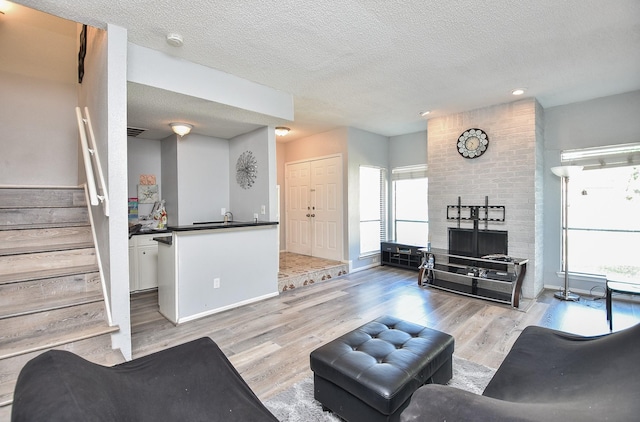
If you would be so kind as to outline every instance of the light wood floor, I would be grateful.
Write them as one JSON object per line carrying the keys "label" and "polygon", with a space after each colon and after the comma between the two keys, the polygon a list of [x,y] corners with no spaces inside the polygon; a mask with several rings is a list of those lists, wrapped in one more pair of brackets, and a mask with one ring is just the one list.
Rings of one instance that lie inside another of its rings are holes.
{"label": "light wood floor", "polygon": [[[309,368],[309,353],[317,347],[383,314],[389,314],[454,335],[456,355],[494,368],[498,366],[523,328],[529,325],[540,325],[586,335],[608,333],[604,301],[585,298],[578,303],[564,302],[553,298],[553,292],[545,292],[525,312],[487,301],[470,298],[429,288],[420,288],[417,284],[417,272],[385,266],[371,269],[283,293],[273,298],[175,326],[158,313],[157,292],[142,293],[132,296],[132,339],[135,358],[203,336],[209,336],[219,345],[259,398],[265,400],[312,374]],[[616,300],[614,304],[614,330],[640,322],[640,305]]]}

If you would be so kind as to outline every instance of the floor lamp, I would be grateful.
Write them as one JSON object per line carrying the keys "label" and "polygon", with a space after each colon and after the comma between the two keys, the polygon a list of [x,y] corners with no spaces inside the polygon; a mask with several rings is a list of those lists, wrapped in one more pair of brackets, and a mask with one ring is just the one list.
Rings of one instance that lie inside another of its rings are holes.
{"label": "floor lamp", "polygon": [[577,301],[581,298],[579,295],[569,292],[568,283],[569,266],[568,263],[568,186],[570,177],[575,175],[582,171],[583,167],[581,166],[560,166],[556,167],[552,167],[551,170],[556,176],[560,177],[563,185],[562,198],[562,225],[563,231],[562,264],[564,275],[564,290],[553,294],[556,298],[567,301]]}

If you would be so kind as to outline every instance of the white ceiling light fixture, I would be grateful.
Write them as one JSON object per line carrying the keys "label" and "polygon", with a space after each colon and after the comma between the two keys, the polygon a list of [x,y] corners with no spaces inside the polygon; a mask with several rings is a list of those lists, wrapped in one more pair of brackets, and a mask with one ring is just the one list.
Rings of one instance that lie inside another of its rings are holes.
{"label": "white ceiling light fixture", "polygon": [[420,112],[420,116],[425,117],[431,113],[431,111],[429,110],[425,110],[427,111]]}
{"label": "white ceiling light fixture", "polygon": [[181,47],[183,44],[183,39],[181,35],[174,33],[169,33],[166,38],[166,42],[171,46],[176,47]]}
{"label": "white ceiling light fixture", "polygon": [[275,134],[278,136],[285,136],[290,132],[290,128],[281,126],[279,126],[275,128]]}
{"label": "white ceiling light fixture", "polygon": [[0,14],[4,14],[11,9],[12,5],[9,1],[5,0],[0,0]]}
{"label": "white ceiling light fixture", "polygon": [[193,127],[192,125],[184,123],[170,123],[171,129],[172,127],[173,132],[182,137],[190,133],[190,132]]}
{"label": "white ceiling light fixture", "polygon": [[517,96],[523,95],[525,91],[525,89],[523,88],[520,88],[512,90],[512,95]]}

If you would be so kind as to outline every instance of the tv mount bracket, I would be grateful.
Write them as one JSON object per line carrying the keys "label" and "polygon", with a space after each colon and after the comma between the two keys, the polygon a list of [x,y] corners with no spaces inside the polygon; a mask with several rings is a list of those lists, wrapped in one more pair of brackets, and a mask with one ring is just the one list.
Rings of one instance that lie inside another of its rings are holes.
{"label": "tv mount bracket", "polygon": [[461,201],[461,197],[458,197],[458,205],[447,205],[447,220],[453,221],[457,221],[458,228],[460,228],[460,221],[474,221],[474,227],[477,227],[479,221],[483,221],[486,229],[488,229],[488,222],[505,222],[505,206],[489,206],[488,196],[485,196],[485,205],[462,205]]}

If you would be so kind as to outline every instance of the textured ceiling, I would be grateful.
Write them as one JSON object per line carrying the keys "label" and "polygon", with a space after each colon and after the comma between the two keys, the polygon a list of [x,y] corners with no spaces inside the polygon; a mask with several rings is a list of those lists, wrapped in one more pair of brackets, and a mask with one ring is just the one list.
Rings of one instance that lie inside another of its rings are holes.
{"label": "textured ceiling", "polygon": [[[295,119],[288,139],[295,139],[342,126],[351,126],[389,136],[425,130],[427,124],[418,112],[431,109],[433,117],[513,101],[510,91],[520,86],[527,89],[525,96],[536,97],[545,108],[640,89],[640,0],[538,0],[534,2],[499,0],[466,0],[431,2],[420,0],[261,0],[245,1],[211,0],[198,2],[183,0],[20,0],[22,4],[72,20],[103,28],[107,22],[128,29],[129,42],[163,51],[294,95]],[[242,132],[263,124],[278,124],[283,122],[259,121],[236,110],[222,110],[219,106],[173,97],[170,93],[129,85],[129,126],[166,130],[165,120],[175,113],[198,113],[193,120],[204,122],[197,132],[219,136],[208,130],[220,130],[228,124],[228,133]],[[185,46],[172,48],[164,41],[167,33],[181,33]]]}

